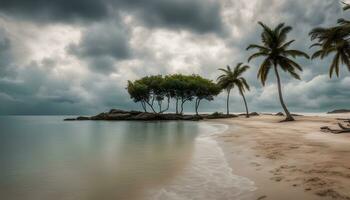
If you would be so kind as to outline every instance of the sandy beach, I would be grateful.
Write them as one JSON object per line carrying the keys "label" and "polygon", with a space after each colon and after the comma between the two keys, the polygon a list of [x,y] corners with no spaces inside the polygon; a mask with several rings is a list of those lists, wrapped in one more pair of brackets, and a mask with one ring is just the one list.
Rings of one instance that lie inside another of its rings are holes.
{"label": "sandy beach", "polygon": [[304,199],[308,200],[319,199],[350,199],[350,134],[334,134],[321,132],[320,127],[325,126],[329,126],[337,129],[338,117],[346,117],[346,115],[308,116],[304,116],[296,117],[296,122],[278,123],[283,117],[264,115],[255,117],[247,118],[241,117],[233,119],[227,119],[217,120],[215,121],[226,124],[231,127],[223,134],[216,136],[225,153],[225,155],[235,174],[246,177],[255,182],[258,189],[255,191],[254,198],[259,200],[264,199],[274,200],[287,199]]}

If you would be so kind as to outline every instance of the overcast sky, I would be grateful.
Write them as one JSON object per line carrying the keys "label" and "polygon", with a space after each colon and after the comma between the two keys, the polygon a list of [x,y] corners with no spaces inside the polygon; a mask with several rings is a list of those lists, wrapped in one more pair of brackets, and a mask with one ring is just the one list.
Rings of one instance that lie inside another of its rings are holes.
{"label": "overcast sky", "polygon": [[[294,27],[289,39],[297,39],[293,47],[311,53],[309,47],[311,43],[307,33],[314,27],[334,25],[339,17],[344,17],[339,0],[167,0],[12,0],[0,0],[0,114],[91,114],[111,108],[140,109],[140,105],[134,104],[125,90],[127,80],[134,80],[146,75],[177,73],[198,74],[214,80],[218,75],[217,69],[229,65],[234,66],[239,62],[246,62],[250,53],[244,49],[251,43],[259,43],[261,30],[256,22],[261,21],[271,26],[283,22]],[[309,61],[304,59],[297,60],[304,68],[301,81],[291,79],[286,75],[282,76],[284,94],[286,102],[292,112],[317,112],[349,107],[350,91],[350,81],[349,72],[342,66],[341,78],[328,79],[328,68],[331,59]],[[250,63],[251,67],[246,76],[252,88],[247,95],[248,103],[251,111],[281,111],[273,72],[264,88],[256,79],[257,69],[260,59]],[[221,94],[214,102],[201,104],[200,111],[225,111],[225,95]],[[244,110],[242,98],[234,94],[231,100],[231,110],[239,112]],[[192,105],[188,104],[187,111],[193,111]]]}

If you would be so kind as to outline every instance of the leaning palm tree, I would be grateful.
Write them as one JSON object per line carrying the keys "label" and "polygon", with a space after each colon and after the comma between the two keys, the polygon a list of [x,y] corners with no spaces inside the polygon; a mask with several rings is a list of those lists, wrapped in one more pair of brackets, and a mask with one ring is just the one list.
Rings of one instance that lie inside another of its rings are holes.
{"label": "leaning palm tree", "polygon": [[[331,54],[334,54],[333,60],[330,66],[329,75],[331,79],[335,71],[337,77],[339,77],[340,65],[346,65],[350,72],[350,21],[345,19],[338,19],[338,25],[333,27],[327,28],[319,27],[312,30],[309,34],[311,36],[311,40],[317,40],[311,47],[318,47],[319,49],[313,54],[312,59],[318,58],[322,59],[326,57]],[[350,9],[350,4],[345,4],[344,10]]]}
{"label": "leaning palm tree", "polygon": [[236,86],[238,89],[240,93],[243,98],[246,110],[246,116],[249,117],[249,115],[247,103],[244,94],[245,90],[250,90],[249,85],[248,85],[246,80],[242,76],[243,73],[249,69],[249,66],[245,65],[243,67],[243,63],[239,63],[239,65],[238,63],[233,71],[232,71],[230,66],[227,66],[227,69],[224,69],[220,68],[219,70],[223,72],[224,73],[217,78],[218,84],[221,88],[226,89],[227,93],[227,115],[229,115],[229,103],[230,93],[232,89]]}
{"label": "leaning palm tree", "polygon": [[264,59],[258,71],[258,75],[257,76],[260,80],[263,86],[264,86],[269,72],[272,67],[277,79],[277,83],[280,103],[286,114],[286,119],[283,121],[294,121],[294,119],[287,108],[284,102],[282,92],[280,75],[278,70],[279,68],[288,73],[293,77],[300,80],[300,76],[297,74],[297,70],[302,71],[302,67],[291,58],[301,57],[310,58],[307,54],[301,51],[297,50],[292,50],[288,47],[295,41],[293,40],[287,41],[287,35],[292,29],[292,27],[283,25],[284,23],[279,24],[276,28],[272,29],[267,26],[261,22],[258,23],[263,27],[263,31],[261,35],[262,45],[258,45],[254,44],[248,46],[247,50],[253,49],[257,49],[258,51],[249,57],[248,62],[255,58],[259,57],[263,57]]}

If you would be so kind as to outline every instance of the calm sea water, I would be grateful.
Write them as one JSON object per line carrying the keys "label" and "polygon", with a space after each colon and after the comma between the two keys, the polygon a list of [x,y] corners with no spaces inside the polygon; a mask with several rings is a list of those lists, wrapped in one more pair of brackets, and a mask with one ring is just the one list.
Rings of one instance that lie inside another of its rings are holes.
{"label": "calm sea water", "polygon": [[243,199],[254,190],[254,184],[245,178],[234,175],[228,165],[221,149],[211,135],[218,134],[227,127],[220,125],[212,125],[201,122],[106,122],[99,121],[67,122],[62,121],[63,116],[0,116],[0,198],[8,200],[96,200],[171,199]]}

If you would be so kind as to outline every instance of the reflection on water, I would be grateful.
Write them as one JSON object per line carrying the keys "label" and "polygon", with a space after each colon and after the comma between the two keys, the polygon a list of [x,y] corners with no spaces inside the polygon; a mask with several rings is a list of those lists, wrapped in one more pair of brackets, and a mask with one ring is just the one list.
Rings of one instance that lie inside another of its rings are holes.
{"label": "reflection on water", "polygon": [[190,160],[194,149],[194,140],[199,130],[198,123],[184,122],[148,123],[138,122],[63,122],[61,117],[17,117],[0,117],[0,125],[1,129],[0,138],[0,193],[1,199],[31,200],[46,199],[54,200],[87,199],[138,199],[144,196],[145,191],[152,187],[156,187],[169,181],[184,169]]}

